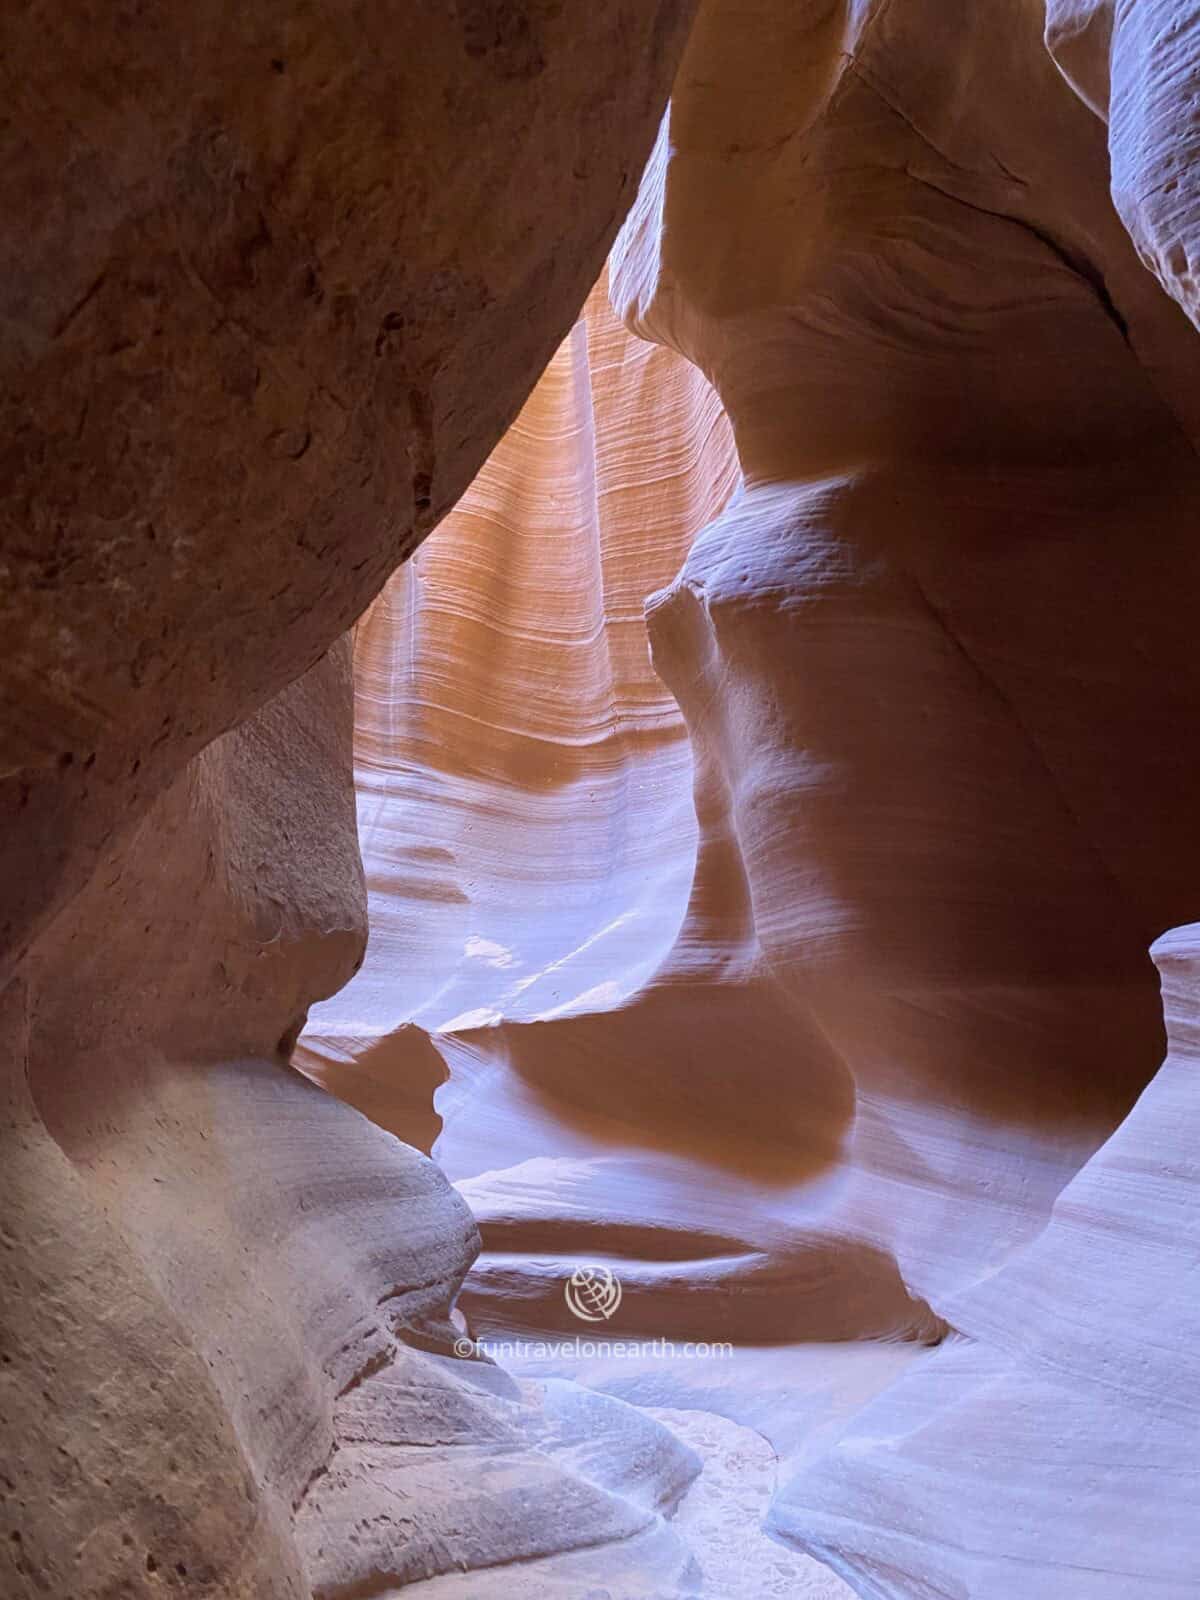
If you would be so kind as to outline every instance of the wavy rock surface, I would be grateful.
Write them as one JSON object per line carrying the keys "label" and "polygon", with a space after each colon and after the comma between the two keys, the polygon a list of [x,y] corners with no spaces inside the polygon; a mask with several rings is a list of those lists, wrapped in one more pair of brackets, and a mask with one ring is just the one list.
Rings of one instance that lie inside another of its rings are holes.
{"label": "wavy rock surface", "polygon": [[[479,1243],[471,1215],[433,1164],[302,1078],[286,1064],[308,1000],[341,984],[360,960],[366,926],[350,784],[348,651],[341,647],[261,714],[206,749],[58,922],[8,996],[3,1141],[4,1248],[0,1258],[0,1587],[6,1596],[194,1595],[337,1597],[618,1542],[631,1598],[650,1573],[665,1598],[686,1582],[691,1557],[663,1521],[698,1470],[693,1455],[666,1429],[621,1403],[562,1384],[520,1390],[492,1366],[452,1360],[451,1301]],[[539,1582],[547,1595],[567,1594],[552,1563]]]}
{"label": "wavy rock surface", "polygon": [[662,1520],[696,1469],[690,1453],[653,1421],[569,1388],[522,1393],[483,1364],[450,1363],[450,1303],[478,1245],[471,1216],[434,1165],[293,1073],[287,1062],[311,1002],[342,985],[360,962],[367,927],[349,768],[350,684],[344,630],[463,489],[527,394],[595,279],[649,149],[689,18],[687,2],[615,0],[572,15],[554,0],[320,7],[267,0],[236,13],[204,2],[165,22],[141,8],[9,8],[2,26],[4,260],[0,283],[5,468],[0,506],[0,1020],[0,1592],[11,1597],[336,1596],[625,1539],[673,1596],[689,1560]]}
{"label": "wavy rock surface", "polygon": [[355,1063],[338,1089],[358,1083],[395,1033],[396,1050],[420,1049],[403,1029],[412,1023],[430,1034],[464,1034],[507,1017],[526,1022],[555,1012],[604,1010],[644,980],[671,947],[686,910],[696,833],[691,801],[691,753],[679,709],[648,661],[643,616],[644,595],[676,571],[692,533],[730,494],[737,476],[723,411],[700,375],[680,359],[630,339],[616,322],[601,285],[515,424],[432,543],[398,572],[355,631],[356,761],[360,830],[372,909],[372,940],[365,969],[337,1002],[314,1015],[306,1043]]}
{"label": "wavy rock surface", "polygon": [[1200,179],[1197,175],[1200,135],[1190,113],[1200,81],[1200,16],[1193,7],[1157,0],[1118,4],[1113,0],[1046,0],[1046,43],[1066,77],[1089,106],[1108,123],[1112,196],[1143,262],[1195,322],[1200,321],[1200,282],[1196,277],[1200,253]]}
{"label": "wavy rock surface", "polygon": [[[853,1110],[848,1078],[773,981],[760,955],[720,775],[695,807],[694,739],[647,655],[643,600],[676,569],[690,536],[734,490],[735,462],[727,421],[703,377],[675,356],[631,339],[614,320],[602,283],[514,427],[435,540],[395,577],[356,632],[356,772],[373,933],[364,969],[334,1001],[315,1009],[296,1059],[312,1076],[408,1140],[437,1138],[437,1159],[472,1203],[486,1246],[463,1302],[479,1325],[570,1326],[561,1284],[581,1258],[619,1256],[628,1308],[646,1332],[831,1338],[863,1332],[932,1331],[937,1324],[871,1244],[817,1239],[808,1229]],[[750,1095],[729,1062],[746,1063],[770,1092]],[[807,1079],[791,1070],[798,1053],[811,1057]],[[434,1117],[428,1093],[449,1072]]]}
{"label": "wavy rock surface", "polygon": [[[1200,775],[1171,734],[1200,698],[1183,589],[1198,562],[1177,511],[1198,496],[1187,328],[1140,263],[1109,201],[1104,129],[1054,69],[1036,8],[986,4],[958,25],[937,83],[922,73],[939,22],[920,1],[860,13],[852,26],[802,9],[787,26],[764,0],[752,29],[720,3],[703,7],[659,145],[616,256],[615,299],[636,332],[663,345],[653,424],[634,394],[606,412],[611,369],[595,306],[455,518],[364,624],[358,641],[360,814],[378,935],[365,973],[314,1022],[309,1065],[343,1093],[374,1093],[379,1111],[412,1058],[421,1095],[447,1061],[438,1157],[472,1200],[489,1247],[548,1260],[544,1290],[496,1261],[495,1297],[548,1317],[563,1263],[604,1244],[648,1295],[693,1305],[698,1333],[723,1324],[732,1285],[760,1336],[932,1330],[921,1300],[956,1293],[1039,1232],[1059,1191],[1128,1109],[1162,1051],[1149,940],[1185,915],[1200,863],[1192,826]],[[728,492],[732,468],[722,432],[703,444],[675,407],[691,383],[677,350],[713,381],[733,423],[743,483],[715,522],[660,484],[651,503],[674,534],[649,561],[628,540],[673,441],[690,449],[693,494]],[[687,516],[700,531],[677,578],[648,602],[653,665],[683,712],[694,765],[695,835],[682,791],[688,745],[664,690],[632,691],[604,651],[609,634],[642,651],[636,606],[668,576]],[[602,626],[613,571],[626,575],[617,630]],[[470,1286],[477,1313],[490,1291],[486,1261]],[[769,244],[784,216],[788,251]]]}
{"label": "wavy rock surface", "polygon": [[[1125,1122],[1064,1190],[1042,1235],[1007,1267],[954,1303],[950,1315],[971,1338],[956,1341],[874,1400],[820,1460],[785,1487],[772,1526],[821,1554],[866,1597],[922,1594],[1000,1597],[1019,1589],[1033,1600],[1123,1600],[1132,1595],[1178,1600],[1195,1593],[1199,1574],[1200,1476],[1195,1457],[1197,1336],[1200,1332],[1195,1225],[1200,1175],[1195,1149],[1200,1031],[1200,927],[1194,925],[1166,934],[1152,949],[1162,975],[1169,1044],[1168,1058]],[[986,1492],[963,1493],[964,1469],[986,1482]]]}
{"label": "wavy rock surface", "polygon": [[[349,783],[347,650],[324,651],[470,479],[597,271],[658,112],[687,7],[472,4],[397,11],[190,13],[179,30],[18,12],[6,23],[6,209],[15,220],[0,341],[10,409],[4,561],[5,976],[0,996],[0,1586],[16,1595],[358,1597],[419,1586],[443,1600],[512,1592],[665,1600],[723,1584],[839,1592],[830,1573],[742,1528],[786,1461],[769,1531],[830,1563],[862,1596],[1108,1600],[1195,1592],[1189,1120],[1198,953],[1192,929],[1160,942],[1172,1043],[1165,1069],[1149,941],[1196,912],[1200,770],[1184,736],[1200,708],[1192,613],[1200,484],[1190,139],[1195,19],[1162,5],[985,0],[951,18],[932,0],[841,6],[707,0],[612,274],[623,330],[600,290],[439,539],[392,581],[357,630],[357,789],[375,942],[363,971],[313,1019],[297,1058],[331,1097],[287,1066],[311,1001],[344,985],[361,959],[366,924]],[[625,1331],[767,1342],[727,1379],[631,1372],[518,1384],[484,1362],[453,1361],[452,1301],[478,1246],[462,1301],[478,1330],[573,1328],[561,1284],[581,1261],[619,1270]],[[385,1129],[435,1149],[447,1176]]]}
{"label": "wavy rock surface", "polygon": [[0,517],[0,623],[7,643],[0,675],[0,978],[191,755],[303,672],[343,632],[470,481],[577,313],[631,197],[665,99],[691,10],[687,0],[609,0],[578,13],[552,0],[398,0],[325,9],[301,0],[262,0],[237,12],[208,0],[167,21],[135,9],[8,7],[3,23],[0,206],[7,220],[0,297],[5,452]]}
{"label": "wavy rock surface", "polygon": [[[1189,331],[1138,261],[1109,204],[1102,127],[1053,72],[1035,9],[985,4],[959,22],[937,81],[921,73],[938,18],[918,1],[864,12],[849,36],[834,25],[803,105],[769,92],[788,56],[754,41],[721,4],[703,11],[649,178],[619,250],[615,294],[636,329],[687,351],[711,376],[735,424],[745,491],[694,543],[678,582],[650,611],[656,659],[693,725],[712,725],[713,688],[739,709],[713,736],[769,969],[855,1081],[854,1175],[838,1211],[895,1256],[906,1282],[942,1308],[1042,1229],[1055,1197],[1153,1071],[1160,1043],[1148,942],[1185,912],[1200,878],[1192,813],[1200,768],[1172,731],[1194,716],[1200,681],[1188,636],[1197,557],[1180,513],[1200,492],[1185,381],[1198,358]],[[767,220],[787,205],[800,246],[786,257],[761,250]],[[719,250],[704,248],[715,195],[734,215]],[[794,60],[813,59],[812,18],[797,28]],[[697,657],[715,665],[694,693]]]}
{"label": "wavy rock surface", "polygon": [[[722,433],[693,461],[693,484],[718,488],[678,571],[636,567],[655,670],[680,710],[661,709],[679,759],[637,746],[605,787],[590,695],[544,641],[586,602],[495,587],[485,616],[457,523],[420,558],[437,580],[380,604],[360,638],[358,785],[378,945],[363,974],[313,1021],[305,1067],[387,1121],[437,1133],[423,1095],[440,1074],[436,1154],[478,1217],[486,1248],[462,1299],[478,1328],[569,1328],[561,1280],[579,1261],[604,1261],[621,1273],[623,1331],[774,1341],[955,1335],[871,1401],[826,1452],[793,1468],[772,1527],[829,1560],[871,1600],[913,1596],[1184,1594],[1198,1574],[1181,1375],[1167,1372],[1189,1330],[1169,1291],[1156,1213],[1164,1141],[1146,1106],[1178,1103],[1162,1077],[1130,1113],[1163,1054],[1151,941],[1196,913],[1200,768],[1185,736],[1200,708],[1191,601],[1200,575],[1190,512],[1200,501],[1190,242],[1189,136],[1170,133],[1191,85],[1193,20],[1150,3],[1112,8],[987,1],[949,20],[932,0],[834,7],[703,4],[649,172],[612,261],[612,298],[631,331],[659,347],[662,400],[652,421],[629,399],[620,420],[636,485],[683,433],[672,412],[691,363],[715,388],[736,440],[738,488]],[[516,547],[574,529],[577,572],[598,544],[561,482],[589,482],[582,420],[564,429],[547,465],[536,398],[479,483],[478,567],[503,523]],[[450,681],[449,618],[487,672],[482,691]],[[1114,1236],[1135,1237],[1120,1293],[1098,1295]],[[1143,1386],[1134,1339],[1147,1316],[1164,1338]],[[577,781],[556,784],[521,741],[531,732]],[[614,449],[592,404],[598,483]],[[735,1384],[712,1408],[748,1420]],[[690,745],[695,824],[680,798]],[[546,705],[550,661],[568,692]],[[520,492],[540,471],[545,498]]]}

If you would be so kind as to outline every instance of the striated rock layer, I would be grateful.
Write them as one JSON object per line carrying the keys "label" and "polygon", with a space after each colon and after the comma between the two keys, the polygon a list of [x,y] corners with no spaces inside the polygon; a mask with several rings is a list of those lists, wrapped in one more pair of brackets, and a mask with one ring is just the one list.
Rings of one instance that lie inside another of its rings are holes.
{"label": "striated rock layer", "polygon": [[[643,599],[675,570],[693,530],[729,498],[737,478],[730,431],[709,384],[678,357],[630,339],[614,320],[602,283],[514,427],[435,539],[396,577],[356,632],[358,817],[371,895],[372,940],[364,970],[330,1005],[316,1008],[296,1059],[317,1078],[403,1137],[420,1142],[439,1132],[436,1156],[471,1201],[491,1253],[473,1275],[466,1303],[482,1326],[489,1296],[502,1320],[565,1321],[561,1284],[574,1256],[621,1254],[627,1310],[651,1332],[674,1331],[682,1301],[694,1302],[695,1333],[730,1332],[733,1301],[705,1289],[737,1282],[743,1326],[763,1336],[792,1331],[797,1297],[811,1304],[815,1337],[926,1320],[869,1245],[832,1254],[797,1230],[850,1118],[849,1076],[828,1060],[824,1106],[782,1049],[820,1048],[762,964],[735,850],[724,842],[721,791],[704,805],[703,849],[692,795],[698,746],[647,655]],[[774,1092],[750,1097],[729,1064],[751,1057]],[[451,1069],[431,1118],[429,1090]],[[837,1270],[841,1294],[820,1293]]]}
{"label": "striated rock layer", "polygon": [[[697,1472],[696,1460],[667,1430],[620,1403],[561,1384],[523,1391],[496,1369],[454,1360],[450,1304],[479,1242],[468,1210],[431,1162],[308,1083],[286,1064],[308,999],[338,986],[360,958],[366,928],[348,766],[349,656],[342,646],[261,713],[204,751],[41,943],[26,978],[9,990],[3,1122],[4,1251],[0,1256],[0,1583],[5,1597],[126,1595],[333,1596],[540,1558],[617,1539],[638,1541],[630,1565],[662,1573],[665,1595],[690,1559],[662,1520]],[[97,937],[114,902],[124,915]]]}
{"label": "striated rock layer", "polygon": [[[644,1281],[722,1322],[737,1304],[759,1336],[929,1327],[902,1288],[941,1300],[991,1272],[1042,1227],[1058,1192],[1126,1111],[1162,1052],[1149,940],[1185,915],[1200,867],[1193,827],[1200,769],[1173,734],[1200,697],[1185,594],[1197,560],[1181,511],[1199,495],[1188,328],[1140,263],[1109,200],[1103,127],[1055,70],[1035,7],[982,5],[947,38],[930,8],[913,1],[841,21],[704,7],[640,198],[615,255],[614,298],[635,332],[662,345],[653,420],[631,378],[620,411],[606,411],[613,370],[595,305],[465,503],[360,629],[357,745],[361,823],[378,934],[366,971],[314,1022],[305,1063],[378,1116],[429,1137],[428,1088],[450,1064],[437,1151],[502,1255],[614,1253],[660,1263]],[[692,495],[732,483],[724,426],[699,441],[677,401],[691,383],[678,350],[715,385],[735,432],[742,484],[714,522],[659,481],[671,452],[689,448]],[[637,639],[636,602],[646,596],[654,668],[681,708],[693,760],[694,825],[681,792],[687,747],[664,692],[634,701],[604,648]],[[544,1297],[527,1261],[495,1291],[548,1312],[563,1260],[550,1259]],[[648,560],[623,529],[643,530],[646,506],[676,533]],[[947,68],[935,85],[922,67],[941,39]],[[650,373],[647,356],[625,346],[621,370]],[[602,626],[615,570],[629,586]]]}
{"label": "striated rock layer", "polygon": [[[1179,1596],[1196,1590],[1197,1488],[1190,1439],[1189,1069],[1197,972],[1191,930],[1159,940],[1172,1040],[1166,1068],[1150,941],[1194,915],[1199,876],[1193,509],[1200,503],[1192,160],[1196,19],[1157,0],[985,0],[950,17],[934,0],[705,2],[613,269],[438,540],[389,585],[356,630],[358,811],[375,939],[367,966],[312,1022],[295,1058],[332,1096],[288,1066],[311,1002],[341,987],[361,963],[367,921],[349,778],[350,645],[333,643],[462,490],[526,395],[600,265],[652,136],[689,7],[461,4],[189,14],[179,28],[18,12],[5,23],[5,193],[13,223],[0,336],[9,426],[3,553],[4,982],[0,995],[0,1588],[15,1595],[360,1597],[423,1583],[446,1600],[512,1592],[641,1600],[774,1580],[758,1530],[731,1552],[722,1527],[771,1493],[783,1585],[838,1592],[812,1552],[870,1599]],[[741,1343],[734,1375],[549,1371],[521,1382],[456,1350],[455,1292],[478,1330],[575,1328],[562,1280],[585,1261],[619,1272],[622,1331]]]}
{"label": "striated rock layer", "polygon": [[1001,1597],[1018,1585],[1033,1600],[1079,1595],[1090,1600],[1182,1600],[1195,1594],[1200,1567],[1194,1532],[1200,1523],[1200,1478],[1195,1457],[1195,1354],[1200,1327],[1195,1226],[1200,1171],[1195,1152],[1198,1053],[1200,1049],[1200,928],[1194,925],[1169,932],[1152,949],[1161,974],[1170,1047],[1167,1060],[1122,1126],[1063,1191],[1038,1241],[997,1274],[953,1303],[951,1314],[970,1339],[956,1340],[871,1403],[818,1462],[786,1485],[773,1514],[773,1530],[819,1552],[865,1596],[952,1595]]}
{"label": "striated rock layer", "polygon": [[688,1580],[689,1556],[663,1521],[698,1469],[694,1455],[652,1419],[565,1385],[522,1389],[485,1364],[453,1360],[450,1302],[479,1242],[470,1213],[433,1164],[295,1074],[287,1062],[311,1001],[337,990],[360,962],[367,928],[349,768],[350,681],[345,629],[470,481],[580,308],[636,187],[687,28],[688,0],[611,0],[575,15],[555,0],[453,0],[331,8],[268,0],[237,12],[203,3],[165,21],[142,8],[9,8],[2,25],[4,259],[0,282],[5,468],[0,503],[0,1246],[0,1593],[8,1597],[347,1596],[432,1578],[461,1595],[471,1568],[536,1562],[546,1593],[579,1593],[555,1559],[617,1539],[667,1596]]}
{"label": "striated rock layer", "polygon": [[204,0],[167,20],[142,11],[8,7],[1,29],[0,205],[7,222],[0,288],[4,463],[0,518],[0,817],[0,978],[189,757],[299,675],[327,649],[465,488],[577,313],[636,187],[692,11],[688,0],[609,0],[579,12],[554,0],[397,0],[326,9],[301,0],[261,0],[238,11]]}
{"label": "striated rock layer", "polygon": [[[1137,1101],[1162,1057],[1161,1011],[1148,945],[1197,911],[1200,766],[1187,735],[1200,710],[1192,599],[1200,574],[1192,523],[1200,499],[1189,131],[1174,132],[1194,81],[1195,20],[1177,8],[986,1],[950,18],[931,0],[850,7],[703,4],[652,162],[611,262],[613,304],[661,364],[627,346],[621,369],[655,371],[659,402],[632,385],[606,418],[611,369],[596,304],[461,509],[365,622],[358,641],[358,798],[377,942],[362,975],[316,1016],[299,1056],[306,1069],[392,1127],[426,1139],[478,1217],[485,1249],[461,1300],[477,1328],[570,1328],[561,1280],[580,1261],[620,1272],[622,1330],[762,1342],[944,1337],[791,1473],[771,1516],[775,1533],[824,1557],[871,1599],[1191,1593],[1200,1573],[1186,1427],[1186,1318],[1157,1208],[1187,1213],[1156,1106],[1183,1120],[1170,1069]],[[617,633],[604,554],[621,548],[627,603],[644,600],[663,739],[598,736],[597,696],[632,730],[642,699],[613,694],[599,641]],[[706,511],[645,560],[623,528],[698,510],[655,479],[682,440]],[[538,586],[501,583],[500,539],[537,554]],[[701,372],[729,418],[697,444],[681,394],[717,415]],[[543,420],[571,372],[571,411],[554,434]],[[750,1420],[734,1380],[712,1405]]]}

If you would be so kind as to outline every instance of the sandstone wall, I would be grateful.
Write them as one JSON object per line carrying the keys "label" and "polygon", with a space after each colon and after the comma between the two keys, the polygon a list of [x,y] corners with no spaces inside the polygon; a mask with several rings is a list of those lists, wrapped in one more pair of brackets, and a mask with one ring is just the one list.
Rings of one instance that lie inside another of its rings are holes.
{"label": "sandstone wall", "polygon": [[[954,12],[924,0],[849,7],[703,4],[654,156],[611,263],[613,301],[630,330],[662,351],[660,427],[633,430],[644,475],[669,447],[681,355],[715,388],[737,444],[738,489],[696,525],[677,575],[639,568],[654,667],[682,714],[692,755],[696,831],[672,826],[649,751],[635,750],[615,809],[640,841],[663,841],[631,879],[624,844],[596,862],[581,795],[547,808],[539,766],[492,760],[464,782],[446,709],[462,692],[426,641],[472,592],[450,549],[486,550],[496,528],[573,527],[556,488],[536,503],[514,491],[514,469],[579,480],[578,429],[549,466],[533,445],[533,410],[481,482],[487,513],[428,550],[432,606],[416,582],[361,646],[359,784],[374,911],[390,942],[313,1027],[305,1063],[342,1092],[426,1136],[479,1219],[485,1248],[461,1301],[479,1327],[562,1326],[561,1278],[579,1260],[609,1260],[627,1285],[623,1319],[646,1333],[786,1341],[894,1336],[943,1341],[807,1461],[777,1498],[773,1530],[828,1560],[865,1597],[1178,1594],[1195,1588],[1195,1483],[1187,1452],[1186,1165],[1175,1030],[1167,1069],[1152,941],[1196,915],[1200,765],[1191,744],[1200,695],[1195,649],[1197,447],[1190,129],[1195,20],[1177,7],[984,3]],[[544,716],[539,650],[492,653],[480,744],[490,746],[499,706],[522,705],[523,729]],[[485,634],[538,639],[563,617],[561,590],[496,595]],[[444,852],[419,881],[438,884],[437,939],[423,946],[410,846],[432,827]],[[574,688],[548,729],[566,771],[593,724]],[[1179,933],[1165,946],[1171,1019],[1187,1009]],[[536,819],[525,859],[506,844],[512,812]],[[424,1075],[411,1102],[387,1084],[411,1059]],[[572,918],[577,882],[595,909],[582,942]],[[645,895],[679,921],[645,919]],[[536,905],[538,943],[520,926]]]}
{"label": "sandstone wall", "polygon": [[[1193,512],[1200,499],[1193,168],[1196,17],[1159,2],[704,3],[607,284],[560,346],[634,191],[692,8],[463,3],[412,7],[193,9],[180,19],[19,9],[4,21],[5,409],[0,1063],[0,1588],[15,1595],[361,1596],[424,1581],[461,1600],[511,1591],[669,1600],[702,1584],[674,1511],[696,1477],[698,1428],[559,1381],[532,1386],[452,1354],[456,1291],[476,1330],[567,1326],[561,1280],[581,1260],[620,1265],[627,1331],[801,1349],[905,1341],[789,1457],[770,1530],[827,1561],[867,1598],[1181,1600],[1196,1590],[1191,1105],[1198,856]],[[785,1407],[747,1369],[707,1404],[797,1444]],[[352,648],[358,829],[349,779]],[[1164,1046],[1152,941],[1165,981],[1170,1050]],[[388,577],[448,510],[437,541]]]}
{"label": "sandstone wall", "polygon": [[668,89],[690,5],[612,0],[577,14],[553,0],[431,0],[323,8],[301,0],[263,0],[236,13],[210,2],[168,17],[120,7],[98,18],[87,6],[10,8],[3,25],[4,136],[0,204],[9,221],[0,309],[5,441],[0,619],[6,642],[0,703],[4,973],[186,759],[298,676],[328,648],[466,487],[577,313],[631,198]]}
{"label": "sandstone wall", "polygon": [[[662,1518],[696,1469],[690,1452],[650,1421],[573,1391],[526,1394],[485,1364],[452,1362],[450,1301],[478,1245],[471,1215],[430,1162],[296,1075],[287,1062],[310,1005],[345,982],[361,959],[367,926],[350,775],[351,686],[345,630],[470,481],[575,316],[634,192],[687,29],[688,4],[605,3],[575,15],[553,0],[319,7],[268,1],[245,8],[9,7],[2,26],[0,351],[4,445],[0,522],[0,1015],[0,1590],[7,1596],[329,1596],[538,1557],[622,1537],[667,1575],[687,1565]],[[598,1427],[615,1441],[579,1471],[578,1435]]]}

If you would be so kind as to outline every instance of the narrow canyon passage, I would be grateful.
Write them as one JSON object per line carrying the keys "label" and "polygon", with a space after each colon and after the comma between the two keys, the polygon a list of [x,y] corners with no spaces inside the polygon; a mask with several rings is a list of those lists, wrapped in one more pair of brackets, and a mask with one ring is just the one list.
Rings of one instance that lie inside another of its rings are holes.
{"label": "narrow canyon passage", "polygon": [[[1138,540],[1200,497],[1180,367],[1161,358],[1180,322],[1088,185],[1098,125],[1058,77],[1032,27],[967,120],[879,86],[920,26],[917,5],[876,26],[849,67],[806,83],[807,108],[768,92],[778,44],[730,48],[731,18],[704,9],[642,186],[606,273],[515,424],[455,510],[355,630],[356,787],[372,929],[365,966],[342,992],[312,1011],[295,1062],[316,1080],[437,1161],[473,1211],[483,1244],[457,1300],[468,1334],[518,1377],[577,1382],[659,1418],[677,1446],[699,1441],[704,1467],[672,1517],[674,1573],[605,1555],[610,1583],[726,1594],[1000,1594],[1014,1558],[1012,1527],[981,1522],[959,1552],[954,1476],[923,1454],[944,1410],[988,1436],[994,1393],[1019,1417],[1034,1337],[1054,1351],[1055,1410],[1076,1402],[1084,1364],[1051,1315],[1017,1337],[1007,1296],[1037,1295],[1024,1264],[1052,1254],[1082,1173],[1157,1071],[1165,1044],[1150,942],[1196,904],[1198,775],[1171,740],[1200,694],[1189,623],[1169,596],[1200,577],[1191,541]],[[1000,119],[1005,72],[1038,76],[1045,143]],[[1053,235],[1067,190],[1102,264],[1105,295]],[[1076,1536],[1067,1518],[1058,1556],[1032,1531],[1033,1593],[1057,1594]],[[619,1307],[582,1328],[567,1290],[582,1278],[620,1284]],[[911,1454],[914,1507],[883,1520],[893,1452]],[[763,1499],[753,1516],[724,1460],[742,1448]],[[778,254],[765,219],[791,208],[803,251]],[[995,46],[1000,14],[983,12],[969,31],[979,60]],[[532,1581],[575,1582],[556,1554]]]}
{"label": "narrow canyon passage", "polygon": [[1015,1600],[1195,1600],[1200,1590],[1200,828],[1200,0],[432,0],[85,8],[12,6],[0,25],[0,182],[8,231],[0,268],[0,1496],[0,1600]]}
{"label": "narrow canyon passage", "polygon": [[[695,810],[696,766],[683,713],[651,662],[645,603],[674,579],[698,530],[721,514],[740,487],[731,429],[712,389],[693,365],[624,331],[611,308],[607,272],[517,421],[453,513],[384,590],[355,632],[355,769],[371,931],[364,967],[336,997],[314,1008],[293,1060],[307,1073],[407,1142],[432,1152],[480,1222],[484,1249],[458,1297],[480,1349],[528,1381],[570,1380],[641,1407],[693,1456],[694,1477],[670,1515],[671,1559],[657,1574],[640,1549],[542,1557],[521,1576],[531,1592],[574,1594],[579,1583],[642,1598],[672,1583],[722,1597],[850,1594],[829,1569],[763,1532],[784,1452],[790,1461],[925,1346],[815,1343],[876,1332],[938,1338],[936,1319],[905,1296],[893,1263],[845,1238],[806,1247],[805,1222],[819,1218],[840,1186],[832,1170],[853,1109],[846,1077],[805,1058],[814,1041],[755,958],[744,876]],[[605,1264],[619,1275],[621,1313],[600,1329],[576,1318],[563,1294],[573,1272]],[[429,1580],[432,1594],[491,1594],[476,1574]],[[630,1341],[615,1357],[594,1354],[597,1339]],[[777,1412],[781,1390],[790,1396],[783,1432]]]}

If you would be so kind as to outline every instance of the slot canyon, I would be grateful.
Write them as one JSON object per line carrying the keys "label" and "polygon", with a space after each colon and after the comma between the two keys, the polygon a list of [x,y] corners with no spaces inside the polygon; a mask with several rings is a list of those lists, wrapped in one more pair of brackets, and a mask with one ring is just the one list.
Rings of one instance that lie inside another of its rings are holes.
{"label": "slot canyon", "polygon": [[1200,1591],[1200,911],[1200,4],[1187,0],[432,0],[197,0],[188,8],[9,0],[2,17],[0,666],[0,1600],[768,1600],[1195,1600]]}

